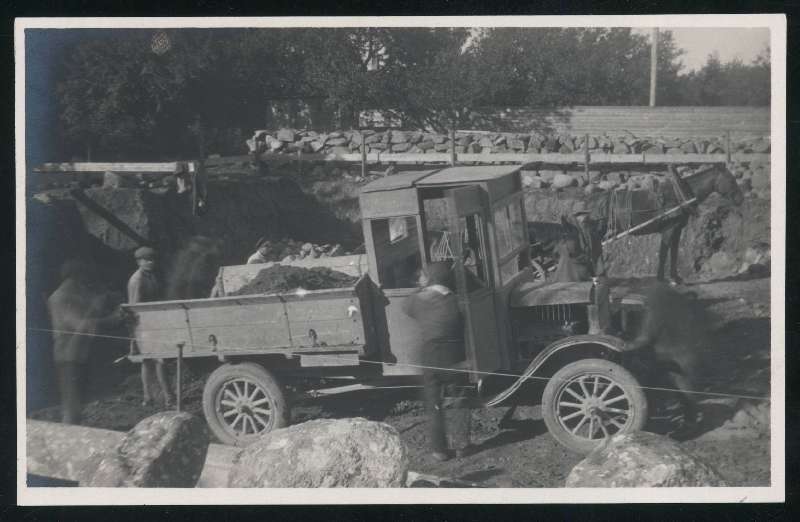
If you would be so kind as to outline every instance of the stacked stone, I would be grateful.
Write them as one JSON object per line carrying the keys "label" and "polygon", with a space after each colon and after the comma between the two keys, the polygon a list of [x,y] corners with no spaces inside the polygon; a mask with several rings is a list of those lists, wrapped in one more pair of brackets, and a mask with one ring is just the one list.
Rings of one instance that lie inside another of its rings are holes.
{"label": "stacked stone", "polygon": [[[259,129],[247,143],[250,152],[265,153],[310,153],[347,154],[359,152],[364,144],[370,153],[448,153],[455,146],[456,153],[479,153],[483,154],[504,153],[562,153],[567,154],[584,151],[586,136],[560,132],[500,133],[458,132],[453,145],[450,135],[430,132],[395,130],[380,131],[368,130],[323,133],[307,130],[280,129],[274,132]],[[588,137],[588,151],[596,153],[621,154],[641,153],[662,154],[726,153],[726,137],[686,138],[642,137],[627,132],[622,134],[606,134]],[[770,151],[770,138],[760,137],[732,139],[731,144],[731,153],[765,153]]]}
{"label": "stacked stone", "polygon": [[[601,191],[650,189],[659,183],[667,180],[665,172],[652,172],[648,173],[625,171],[603,172],[591,169],[588,173],[563,170],[522,170],[523,187],[532,190],[545,190],[560,191],[571,188],[582,188],[586,195]],[[748,197],[770,199],[770,166],[768,162],[739,162],[733,164],[732,171],[742,192]],[[691,173],[692,169],[678,167],[679,174],[684,175]]]}
{"label": "stacked stone", "polygon": [[267,242],[268,250],[266,257],[270,261],[279,261],[286,262],[308,258],[317,258],[332,257],[351,254],[344,250],[341,244],[326,244],[318,245],[307,242],[296,241],[288,238],[284,238],[278,241]]}

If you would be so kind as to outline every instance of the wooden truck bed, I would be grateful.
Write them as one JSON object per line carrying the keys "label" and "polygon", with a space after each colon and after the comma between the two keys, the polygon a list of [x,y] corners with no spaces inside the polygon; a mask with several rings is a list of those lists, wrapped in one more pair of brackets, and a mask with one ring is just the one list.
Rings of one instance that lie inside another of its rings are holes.
{"label": "wooden truck bed", "polygon": [[[354,354],[351,361],[364,354],[368,342],[371,307],[371,292],[368,278],[362,278],[352,287],[326,290],[305,291],[292,294],[264,294],[202,299],[166,301],[124,305],[137,319],[132,332],[139,352],[129,358],[134,361],[156,358],[175,358],[178,354],[178,344],[184,344],[183,357],[194,357],[279,354],[322,354],[333,352]],[[320,358],[320,365],[330,365]]]}

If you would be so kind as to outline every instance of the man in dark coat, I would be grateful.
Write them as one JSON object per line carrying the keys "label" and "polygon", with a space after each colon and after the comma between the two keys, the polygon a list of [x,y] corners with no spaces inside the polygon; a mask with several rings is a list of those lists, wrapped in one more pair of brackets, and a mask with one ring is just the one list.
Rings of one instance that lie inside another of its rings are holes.
{"label": "man in dark coat", "polygon": [[53,332],[53,355],[61,400],[62,422],[68,424],[79,424],[82,407],[82,390],[87,374],[87,365],[95,336],[107,333],[123,324],[123,315],[114,310],[117,303],[112,302],[111,294],[94,280],[96,273],[90,263],[71,259],[61,269],[62,282],[47,300],[47,305]]}
{"label": "man in dark coat", "polygon": [[604,277],[606,273],[602,249],[602,240],[596,229],[596,224],[590,217],[588,208],[583,201],[578,201],[573,208],[571,216],[562,216],[562,224],[566,231],[565,237],[557,247],[559,262],[555,275],[555,282],[589,281],[594,277]]}
{"label": "man in dark coat", "polygon": [[[163,287],[155,272],[156,260],[156,251],[149,247],[141,247],[135,251],[136,261],[139,267],[130,278],[128,284],[128,304],[134,304],[144,302],[161,300],[163,296]],[[141,377],[143,389],[143,405],[147,406],[153,404],[153,398],[151,388],[153,370],[155,370],[156,376],[165,400],[165,406],[169,407],[173,401],[173,394],[167,380],[163,359],[154,360],[150,359],[141,361]],[[135,354],[138,350],[135,341],[131,341],[131,352]]]}
{"label": "man in dark coat", "polygon": [[403,304],[405,313],[416,320],[423,346],[423,356],[426,410],[429,420],[429,436],[434,458],[441,461],[449,459],[452,453],[449,447],[445,419],[444,395],[452,398],[457,411],[453,413],[454,420],[451,424],[451,437],[460,448],[456,448],[456,455],[461,456],[467,452],[469,444],[469,422],[470,414],[464,394],[465,385],[463,372],[449,370],[465,360],[464,327],[456,295],[453,291],[453,275],[448,262],[431,263],[421,274],[419,282],[421,290],[407,299]]}

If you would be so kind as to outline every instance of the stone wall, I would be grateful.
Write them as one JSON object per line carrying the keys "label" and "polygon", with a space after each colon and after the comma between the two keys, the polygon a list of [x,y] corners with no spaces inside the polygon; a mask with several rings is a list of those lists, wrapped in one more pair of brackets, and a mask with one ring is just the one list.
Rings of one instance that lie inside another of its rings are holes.
{"label": "stone wall", "polygon": [[[364,130],[335,131],[326,133],[309,130],[284,129],[275,131],[257,130],[247,144],[249,151],[261,153],[266,152],[279,154],[314,153],[347,154],[360,151],[363,143],[370,153],[384,152],[399,153],[445,153],[450,151],[453,145],[450,135],[419,131],[390,130],[384,131]],[[458,132],[455,136],[455,153],[572,153],[584,150],[585,134],[551,131],[533,131],[524,133]],[[713,135],[666,136],[660,135],[637,135],[627,131],[613,133],[601,133],[588,135],[588,148],[590,152],[621,154],[648,152],[654,154],[727,153],[727,139],[724,133]],[[766,135],[731,137],[731,153],[764,153],[770,150],[770,136]]]}

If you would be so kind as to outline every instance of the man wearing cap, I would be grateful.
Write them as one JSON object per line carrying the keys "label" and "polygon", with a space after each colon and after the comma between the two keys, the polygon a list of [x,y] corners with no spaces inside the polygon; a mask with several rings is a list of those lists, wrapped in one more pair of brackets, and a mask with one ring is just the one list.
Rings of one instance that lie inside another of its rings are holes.
{"label": "man wearing cap", "polygon": [[573,208],[571,216],[562,216],[562,223],[567,231],[565,238],[558,247],[559,261],[555,276],[556,282],[587,281],[594,277],[604,277],[606,273],[603,257],[601,238],[596,229],[596,223],[591,219],[589,210],[584,201],[578,201]]}
{"label": "man wearing cap", "polygon": [[[162,298],[163,291],[162,286],[155,272],[156,260],[156,251],[152,248],[144,246],[139,248],[135,252],[135,258],[139,268],[131,276],[128,283],[128,303],[133,304],[158,300]],[[155,369],[156,376],[165,400],[165,404],[168,408],[173,403],[173,394],[167,380],[163,359],[156,360],[148,359],[141,362],[141,377],[143,389],[143,405],[147,406],[153,403],[151,387],[153,369]],[[131,352],[135,354],[138,350],[135,341],[131,341]]]}
{"label": "man wearing cap", "polygon": [[450,427],[451,437],[460,447],[456,448],[456,456],[462,456],[468,452],[470,412],[464,394],[463,372],[449,370],[465,360],[464,328],[454,288],[452,271],[448,262],[436,262],[428,265],[427,269],[421,272],[419,280],[420,291],[408,297],[403,304],[404,312],[415,320],[421,338],[423,353],[421,362],[424,366],[425,402],[429,428],[429,436],[433,458],[442,461],[447,460],[453,455],[448,443],[444,411],[444,394],[454,400],[453,422]]}
{"label": "man wearing cap", "polygon": [[269,243],[267,239],[262,236],[258,241],[256,245],[256,251],[247,259],[247,264],[257,264],[270,262],[267,256],[269,252]]}

